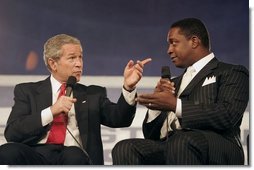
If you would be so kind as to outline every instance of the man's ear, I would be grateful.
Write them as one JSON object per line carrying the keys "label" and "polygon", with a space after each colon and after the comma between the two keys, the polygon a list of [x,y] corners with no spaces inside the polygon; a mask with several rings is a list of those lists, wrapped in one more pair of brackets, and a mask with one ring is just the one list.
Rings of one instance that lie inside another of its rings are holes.
{"label": "man's ear", "polygon": [[192,48],[197,48],[200,44],[201,43],[199,38],[196,36],[192,36],[191,39],[192,44]]}
{"label": "man's ear", "polygon": [[55,71],[56,71],[56,67],[57,63],[56,60],[55,60],[51,58],[48,59],[48,64],[50,68],[50,70]]}

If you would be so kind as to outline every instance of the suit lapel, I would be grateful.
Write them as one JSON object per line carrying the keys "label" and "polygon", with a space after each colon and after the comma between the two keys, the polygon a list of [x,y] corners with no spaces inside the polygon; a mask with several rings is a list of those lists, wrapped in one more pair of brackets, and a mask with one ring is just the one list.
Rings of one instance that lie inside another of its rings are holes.
{"label": "suit lapel", "polygon": [[77,101],[74,106],[75,106],[76,119],[78,124],[79,129],[82,141],[82,143],[85,150],[87,143],[87,138],[89,126],[88,117],[88,109],[89,101],[87,100],[87,96],[86,91],[79,89],[78,84],[74,87],[73,94],[73,95],[77,100]]}
{"label": "suit lapel", "polygon": [[217,67],[218,63],[218,60],[215,58],[211,60],[206,66],[202,68],[199,72],[191,81],[184,90],[181,94],[180,97],[185,95],[189,95],[191,91],[192,91],[194,87],[195,88],[198,83],[200,83],[200,81],[204,81],[205,77],[212,72],[213,72],[213,69]]}
{"label": "suit lapel", "polygon": [[41,81],[41,83],[36,90],[37,92],[36,98],[35,102],[36,100],[36,105],[37,105],[36,107],[38,111],[40,111],[52,105],[52,92],[51,88],[50,77],[49,77],[43,81]]}
{"label": "suit lapel", "polygon": [[184,72],[181,76],[177,77],[172,80],[175,84],[175,85],[176,91],[175,89],[176,94],[177,94],[180,88],[181,81],[183,77]]}

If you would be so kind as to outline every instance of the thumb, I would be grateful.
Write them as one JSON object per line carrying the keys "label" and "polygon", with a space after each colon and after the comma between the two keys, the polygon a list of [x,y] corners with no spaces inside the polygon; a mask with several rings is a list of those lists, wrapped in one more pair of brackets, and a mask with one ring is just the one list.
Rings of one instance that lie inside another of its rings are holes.
{"label": "thumb", "polygon": [[134,61],[133,60],[129,60],[128,64],[127,62],[126,68],[130,68],[134,66]]}
{"label": "thumb", "polygon": [[77,101],[77,99],[76,98],[72,98],[72,103],[78,102]]}

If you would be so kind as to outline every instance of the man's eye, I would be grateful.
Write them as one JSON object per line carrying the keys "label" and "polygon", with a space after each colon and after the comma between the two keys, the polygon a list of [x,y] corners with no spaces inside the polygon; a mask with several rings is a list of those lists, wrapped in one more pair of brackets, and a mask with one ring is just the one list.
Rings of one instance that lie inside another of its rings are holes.
{"label": "man's eye", "polygon": [[177,44],[177,42],[176,41],[172,41],[171,44],[171,45],[176,46]]}

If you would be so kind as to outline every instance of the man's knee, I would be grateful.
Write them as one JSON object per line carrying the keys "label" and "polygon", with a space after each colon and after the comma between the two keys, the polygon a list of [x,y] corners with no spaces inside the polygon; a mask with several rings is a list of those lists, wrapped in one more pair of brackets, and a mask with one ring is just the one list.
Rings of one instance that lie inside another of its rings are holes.
{"label": "man's knee", "polygon": [[22,158],[23,153],[22,151],[24,147],[24,145],[19,143],[7,143],[0,146],[0,164],[18,164],[22,163],[18,161]]}
{"label": "man's knee", "polygon": [[88,165],[92,164],[92,163],[89,156],[86,151],[83,151],[83,150],[79,148],[74,146],[69,146],[71,147],[66,147],[62,153],[61,162],[64,162],[64,164],[75,165]]}
{"label": "man's knee", "polygon": [[112,152],[112,157],[117,157],[123,154],[124,153],[126,153],[126,150],[129,151],[131,150],[132,143],[131,140],[127,139],[125,140],[120,141],[113,147]]}

